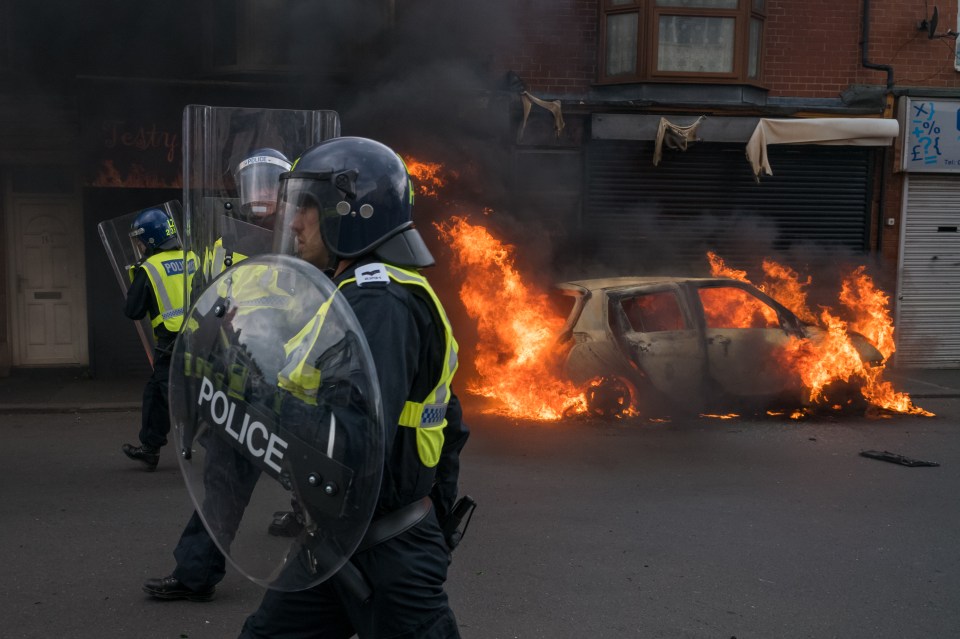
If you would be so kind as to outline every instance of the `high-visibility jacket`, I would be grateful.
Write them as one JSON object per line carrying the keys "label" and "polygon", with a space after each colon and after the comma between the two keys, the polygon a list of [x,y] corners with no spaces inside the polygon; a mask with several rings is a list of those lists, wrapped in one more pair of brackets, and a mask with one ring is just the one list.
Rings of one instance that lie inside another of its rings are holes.
{"label": "high-visibility jacket", "polygon": [[236,264],[245,259],[246,255],[225,247],[223,237],[217,239],[212,247],[207,247],[205,254],[203,271],[205,277],[208,281],[213,279],[232,265]]}
{"label": "high-visibility jacket", "polygon": [[181,328],[185,312],[184,306],[185,302],[186,276],[193,275],[195,268],[195,261],[190,254],[184,266],[184,253],[180,251],[161,251],[146,258],[139,265],[146,273],[151,284],[157,303],[158,313],[150,317],[152,327],[156,330],[161,324],[168,330],[176,334]]}
{"label": "high-visibility jacket", "polygon": [[[453,335],[451,325],[439,299],[426,279],[417,272],[386,264],[369,264],[362,267],[366,270],[383,267],[388,277],[399,285],[419,287],[432,302],[437,317],[441,320],[444,333],[444,363],[438,380],[426,397],[421,401],[406,400],[399,419],[399,426],[416,429],[416,443],[420,461],[425,467],[434,468],[438,463],[443,445],[446,409],[450,398],[452,380],[458,366],[458,345]],[[333,344],[326,345],[318,343],[319,338],[332,336],[322,334],[322,328],[334,296],[330,297],[320,308],[314,317],[287,345],[288,364],[280,374],[279,385],[307,403],[315,403],[323,372],[314,366],[320,354]],[[341,290],[357,281],[355,276],[344,280],[337,286]],[[389,371],[378,371],[378,375],[389,374]]]}

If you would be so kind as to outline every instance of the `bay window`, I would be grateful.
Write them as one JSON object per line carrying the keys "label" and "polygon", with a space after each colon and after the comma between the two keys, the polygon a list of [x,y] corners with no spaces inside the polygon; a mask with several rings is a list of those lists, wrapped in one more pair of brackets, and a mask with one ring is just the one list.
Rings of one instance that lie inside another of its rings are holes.
{"label": "bay window", "polygon": [[677,81],[697,81],[758,84],[761,80],[763,27],[765,16],[765,0],[603,0],[601,7],[601,60],[599,80],[603,83]]}

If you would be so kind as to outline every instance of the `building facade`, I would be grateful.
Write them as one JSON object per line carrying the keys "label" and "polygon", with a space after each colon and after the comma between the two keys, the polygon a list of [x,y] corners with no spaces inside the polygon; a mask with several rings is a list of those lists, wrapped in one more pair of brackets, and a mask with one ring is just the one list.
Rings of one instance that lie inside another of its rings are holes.
{"label": "building facade", "polygon": [[960,62],[957,55],[957,2],[737,0],[529,0],[469,7],[432,0],[355,2],[347,12],[333,2],[294,0],[175,0],[155,6],[105,2],[92,21],[82,8],[8,0],[0,5],[0,221],[0,376],[19,368],[77,366],[101,376],[140,374],[148,364],[132,324],[122,316],[122,295],[97,238],[97,223],[181,195],[182,109],[189,104],[338,110],[345,134],[369,135],[459,167],[469,196],[508,212],[519,241],[549,246],[548,262],[554,276],[703,271],[708,249],[745,268],[768,256],[800,269],[829,273],[838,262],[865,263],[893,298],[898,334],[897,365],[960,368],[960,177]]}

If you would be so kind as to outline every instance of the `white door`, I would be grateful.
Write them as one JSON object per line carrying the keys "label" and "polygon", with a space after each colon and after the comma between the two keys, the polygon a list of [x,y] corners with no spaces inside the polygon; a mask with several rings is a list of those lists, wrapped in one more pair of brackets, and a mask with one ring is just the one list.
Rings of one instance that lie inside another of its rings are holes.
{"label": "white door", "polygon": [[12,286],[14,293],[14,306],[12,314],[13,366],[87,365],[88,361],[87,329],[84,270],[84,237],[74,198],[69,197],[22,195],[12,194],[11,199],[12,221],[10,253],[13,257]]}

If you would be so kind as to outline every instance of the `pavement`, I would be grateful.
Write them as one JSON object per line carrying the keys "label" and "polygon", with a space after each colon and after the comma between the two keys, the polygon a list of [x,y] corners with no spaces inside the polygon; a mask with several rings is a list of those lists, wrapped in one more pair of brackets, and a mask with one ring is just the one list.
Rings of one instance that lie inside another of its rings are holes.
{"label": "pavement", "polygon": [[[102,379],[94,378],[83,368],[62,369],[14,369],[8,377],[0,377],[0,413],[102,412],[139,410],[146,378],[122,378]],[[934,398],[960,398],[960,369],[888,369],[884,375],[893,385],[895,390],[908,393],[913,399]]]}

